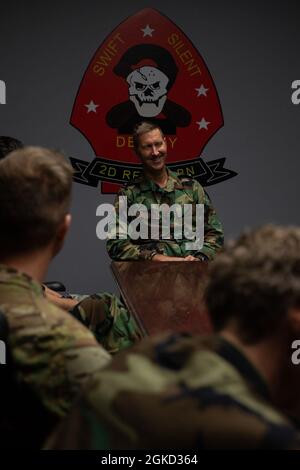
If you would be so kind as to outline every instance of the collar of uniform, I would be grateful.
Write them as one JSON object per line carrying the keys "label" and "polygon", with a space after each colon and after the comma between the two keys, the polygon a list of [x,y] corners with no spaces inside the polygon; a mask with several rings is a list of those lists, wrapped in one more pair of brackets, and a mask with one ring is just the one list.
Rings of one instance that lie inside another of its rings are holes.
{"label": "collar of uniform", "polygon": [[168,178],[166,186],[164,188],[160,188],[152,179],[148,178],[144,175],[143,174],[142,179],[140,184],[140,188],[142,192],[147,191],[151,191],[155,192],[160,191],[171,192],[175,190],[176,189],[182,189],[183,187],[178,175],[167,168]]}
{"label": "collar of uniform", "polygon": [[28,274],[21,272],[14,268],[1,264],[0,265],[0,285],[6,283],[14,284],[21,287],[33,290],[36,294],[43,295],[43,290],[41,285],[37,282],[32,279]]}
{"label": "collar of uniform", "polygon": [[271,400],[269,391],[265,381],[257,370],[240,350],[229,341],[222,337],[218,337],[219,342],[217,350],[217,354],[227,361],[232,364],[247,381],[247,382],[252,384],[256,390],[261,396],[267,400]]}

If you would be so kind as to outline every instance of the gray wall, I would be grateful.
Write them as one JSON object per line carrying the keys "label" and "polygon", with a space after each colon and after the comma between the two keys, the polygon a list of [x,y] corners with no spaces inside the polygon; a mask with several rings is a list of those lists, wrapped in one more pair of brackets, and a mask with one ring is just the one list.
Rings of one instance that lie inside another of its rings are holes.
{"label": "gray wall", "polygon": [[[0,106],[0,135],[16,136],[27,143],[61,148],[69,155],[90,161],[94,156],[91,147],[82,135],[69,124],[71,110],[83,73],[96,50],[109,33],[127,17],[146,7],[153,7],[165,14],[185,32],[205,60],[219,93],[225,124],[210,141],[203,152],[205,161],[227,156],[226,166],[238,172],[237,177],[209,188],[209,193],[223,222],[227,238],[237,235],[243,228],[270,222],[285,224],[300,224],[300,214],[298,210],[298,175],[300,171],[298,130],[300,122],[300,107],[291,103],[291,82],[300,78],[299,59],[300,30],[298,25],[299,9],[296,1],[267,1],[251,0],[229,1],[222,0],[200,1],[186,0],[180,3],[172,1],[116,0],[112,2],[96,1],[35,1],[17,2],[13,0],[0,5],[0,78],[7,83],[7,103]],[[47,278],[63,280],[71,292],[91,292],[102,290],[116,290],[110,271],[104,242],[96,238],[96,208],[100,202],[111,202],[114,196],[102,195],[98,189],[75,184],[72,209],[73,223],[68,239],[62,252],[54,261]]]}

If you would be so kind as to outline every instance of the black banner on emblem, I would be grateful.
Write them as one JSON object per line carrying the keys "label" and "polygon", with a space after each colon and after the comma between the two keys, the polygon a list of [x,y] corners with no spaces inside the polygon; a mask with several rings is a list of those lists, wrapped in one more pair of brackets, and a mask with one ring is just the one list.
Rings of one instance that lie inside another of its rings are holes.
{"label": "black banner on emblem", "polygon": [[[123,185],[137,178],[141,172],[141,166],[132,164],[115,162],[98,157],[91,162],[84,161],[70,156],[70,161],[74,170],[73,180],[78,183],[95,187],[97,187],[99,181],[115,183]],[[198,181],[204,187],[219,183],[238,175],[234,171],[224,168],[226,158],[224,157],[206,163],[200,158],[188,161],[176,163],[168,165],[171,170],[176,172],[180,176],[185,176],[190,177]]]}

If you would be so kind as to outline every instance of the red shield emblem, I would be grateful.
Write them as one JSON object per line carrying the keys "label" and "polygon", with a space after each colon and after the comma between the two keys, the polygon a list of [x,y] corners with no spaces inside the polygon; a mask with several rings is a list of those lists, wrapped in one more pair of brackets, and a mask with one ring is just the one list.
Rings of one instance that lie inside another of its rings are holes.
{"label": "red shield emblem", "polygon": [[[201,56],[187,37],[174,23],[154,9],[145,9],[123,22],[109,35],[96,52],[89,65],[82,80],[74,105],[70,123],[87,138],[99,160],[97,167],[89,168],[89,176],[117,183],[122,183],[136,176],[139,166],[134,154],[131,135],[134,125],[141,120],[150,120],[156,122],[164,131],[168,144],[168,165],[189,162],[199,157],[206,143],[223,124],[223,117],[217,92],[211,76]],[[104,183],[106,192],[115,192],[117,188],[116,184]],[[103,162],[102,169],[98,165]]]}

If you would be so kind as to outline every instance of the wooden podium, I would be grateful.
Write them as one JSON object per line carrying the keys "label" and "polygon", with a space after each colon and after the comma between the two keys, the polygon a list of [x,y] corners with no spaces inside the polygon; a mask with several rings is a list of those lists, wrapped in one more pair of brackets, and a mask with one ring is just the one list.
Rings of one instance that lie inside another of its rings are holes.
{"label": "wooden podium", "polygon": [[189,332],[195,334],[208,334],[212,332],[211,324],[203,304],[203,292],[206,280],[207,263],[197,262],[176,262],[129,261],[125,262],[113,262],[111,267],[125,304],[138,323],[144,335],[154,335],[164,331],[183,332]]}

